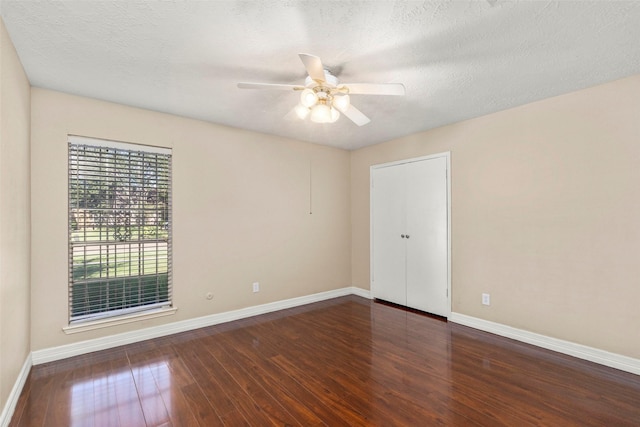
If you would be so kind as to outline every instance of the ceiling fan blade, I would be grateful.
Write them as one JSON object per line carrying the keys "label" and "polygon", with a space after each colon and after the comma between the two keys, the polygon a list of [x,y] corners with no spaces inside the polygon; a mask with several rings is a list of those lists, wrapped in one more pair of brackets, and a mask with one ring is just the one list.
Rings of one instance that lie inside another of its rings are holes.
{"label": "ceiling fan blade", "polygon": [[250,89],[267,89],[288,90],[303,90],[305,86],[296,85],[280,84],[254,83],[242,82],[237,84],[237,88]]}
{"label": "ceiling fan blade", "polygon": [[358,94],[381,95],[398,95],[400,96],[405,95],[405,88],[403,84],[399,83],[378,84],[358,83],[353,83],[349,84],[345,83],[340,85],[340,87],[348,87],[348,94]]}
{"label": "ceiling fan blade", "polygon": [[321,82],[325,82],[325,77],[324,68],[320,59],[320,58],[309,54],[301,53],[300,52],[299,56],[303,63],[306,69],[308,74],[314,81]]}
{"label": "ceiling fan blade", "polygon": [[362,113],[362,112],[352,105],[350,105],[345,109],[338,108],[338,110],[355,123],[356,125],[361,126],[368,124],[370,121],[370,119]]}

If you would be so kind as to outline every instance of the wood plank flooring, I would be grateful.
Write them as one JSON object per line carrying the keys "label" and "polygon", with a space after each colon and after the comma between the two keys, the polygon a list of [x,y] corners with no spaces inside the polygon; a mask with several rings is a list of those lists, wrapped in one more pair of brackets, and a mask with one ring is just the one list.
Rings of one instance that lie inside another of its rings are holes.
{"label": "wood plank flooring", "polygon": [[349,296],[32,367],[11,422],[12,426],[412,426],[640,426],[640,377],[461,326],[419,313]]}

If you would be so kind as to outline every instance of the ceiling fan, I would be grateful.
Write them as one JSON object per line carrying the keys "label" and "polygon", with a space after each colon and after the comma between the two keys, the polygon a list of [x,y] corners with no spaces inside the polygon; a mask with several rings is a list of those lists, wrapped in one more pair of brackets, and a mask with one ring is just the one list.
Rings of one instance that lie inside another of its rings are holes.
{"label": "ceiling fan", "polygon": [[302,119],[310,117],[311,121],[318,123],[333,123],[343,114],[359,126],[369,123],[370,119],[350,103],[350,94],[376,95],[405,95],[405,88],[403,84],[397,83],[379,84],[357,83],[340,83],[337,77],[324,67],[319,57],[308,54],[303,53],[299,54],[308,74],[303,85],[259,83],[252,83],[242,82],[237,84],[238,88],[249,89],[271,89],[300,91],[300,102],[294,109],[295,113]]}

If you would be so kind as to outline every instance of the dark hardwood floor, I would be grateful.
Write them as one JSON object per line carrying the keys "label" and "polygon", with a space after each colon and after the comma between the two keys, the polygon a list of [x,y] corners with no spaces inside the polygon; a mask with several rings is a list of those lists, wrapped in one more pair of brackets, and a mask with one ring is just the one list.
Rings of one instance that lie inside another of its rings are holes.
{"label": "dark hardwood floor", "polygon": [[312,426],[428,426],[436,425],[481,426],[640,426],[640,377],[451,323],[430,316],[349,296],[33,367],[14,413],[11,426],[264,426],[275,425]]}

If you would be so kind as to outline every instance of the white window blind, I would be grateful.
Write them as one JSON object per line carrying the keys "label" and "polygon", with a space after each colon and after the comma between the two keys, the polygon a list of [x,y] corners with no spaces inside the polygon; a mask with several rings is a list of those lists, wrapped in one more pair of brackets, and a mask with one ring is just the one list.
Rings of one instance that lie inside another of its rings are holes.
{"label": "white window blind", "polygon": [[170,306],[172,293],[171,282],[171,150],[81,137],[69,136],[69,319],[73,322],[127,314],[133,312]]}

